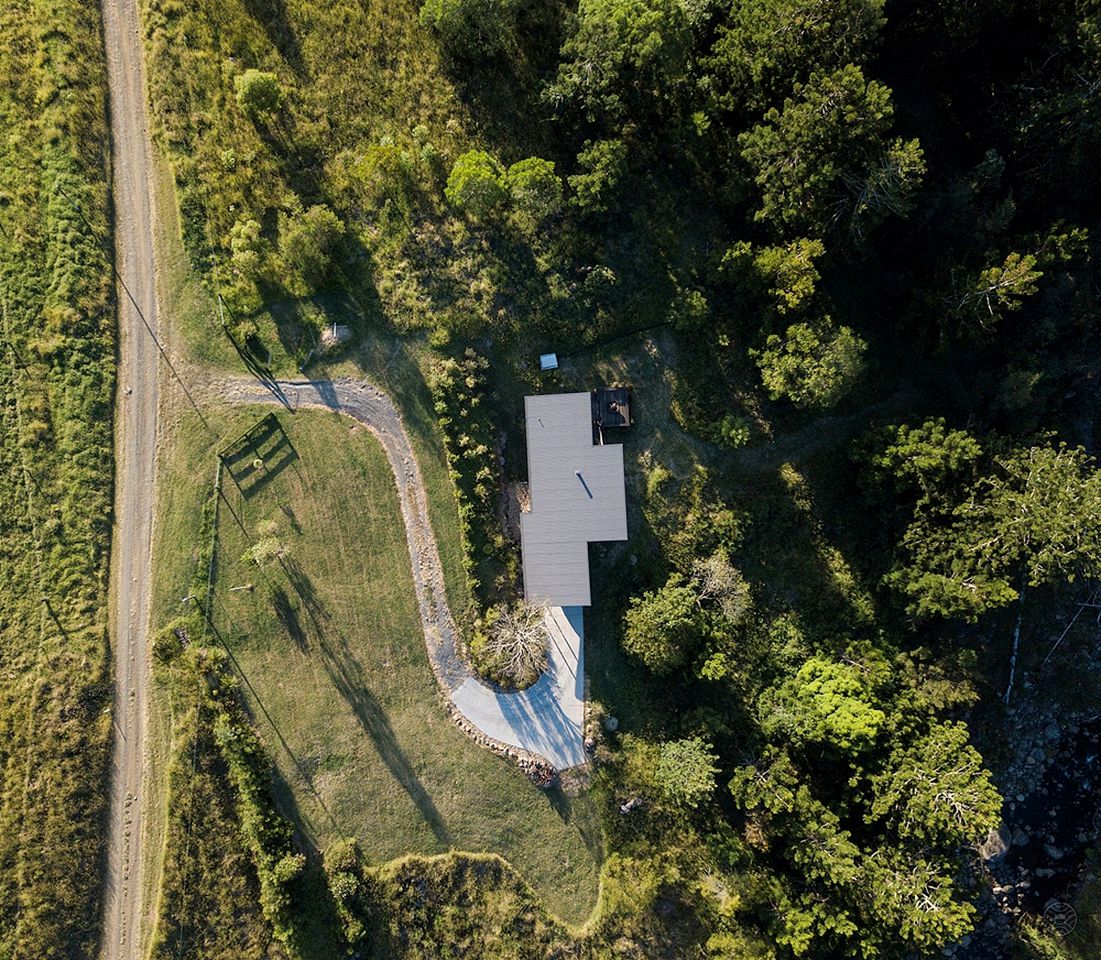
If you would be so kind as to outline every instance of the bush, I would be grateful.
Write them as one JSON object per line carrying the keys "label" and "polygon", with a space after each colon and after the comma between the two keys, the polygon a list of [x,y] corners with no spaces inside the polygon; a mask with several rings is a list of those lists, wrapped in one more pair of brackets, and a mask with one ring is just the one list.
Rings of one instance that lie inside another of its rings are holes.
{"label": "bush", "polygon": [[175,619],[158,631],[153,640],[153,655],[160,663],[170,663],[176,659],[184,649],[184,643],[193,624],[189,619],[180,617]]}
{"label": "bush", "polygon": [[272,116],[278,111],[284,101],[284,94],[276,74],[251,68],[234,78],[237,103],[246,116],[254,121]]}
{"label": "bush", "polygon": [[445,190],[447,201],[459,209],[478,219],[487,217],[500,208],[506,197],[504,169],[499,161],[484,151],[473,150],[461,155],[452,167]]}
{"label": "bush", "polygon": [[361,851],[355,838],[346,838],[334,842],[324,853],[324,865],[329,888],[335,902],[341,921],[343,934],[349,946],[354,949],[360,946],[367,937],[367,928],[363,920],[372,899],[373,888],[368,879]]}

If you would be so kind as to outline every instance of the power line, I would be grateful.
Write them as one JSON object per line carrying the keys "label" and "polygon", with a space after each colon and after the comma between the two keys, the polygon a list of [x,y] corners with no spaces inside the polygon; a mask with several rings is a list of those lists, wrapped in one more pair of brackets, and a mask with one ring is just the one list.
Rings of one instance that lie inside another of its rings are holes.
{"label": "power line", "polygon": [[58,180],[55,185],[59,193],[63,196],[98,242],[119,285],[124,291],[146,330],[175,379],[178,383],[204,426],[212,436],[217,436],[180,376],[152,327],[125,281],[113,258],[108,258],[102,248],[106,243],[106,238],[98,233],[97,229],[87,218],[80,207],[65,191]]}

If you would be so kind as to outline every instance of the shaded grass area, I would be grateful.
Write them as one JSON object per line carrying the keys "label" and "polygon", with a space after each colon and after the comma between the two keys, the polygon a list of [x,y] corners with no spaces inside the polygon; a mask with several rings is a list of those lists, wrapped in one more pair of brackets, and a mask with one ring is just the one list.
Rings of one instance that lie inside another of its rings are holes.
{"label": "shaded grass area", "polygon": [[108,219],[104,60],[97,6],[68,0],[39,0],[31,4],[0,2],[0,234],[0,900],[0,957],[92,958],[99,931],[110,730],[107,592],[110,535],[115,331]]}
{"label": "shaded grass area", "polygon": [[[246,679],[246,696],[278,772],[275,793],[314,845],[321,847],[341,836],[355,836],[374,863],[412,852],[436,853],[454,849],[500,852],[533,885],[552,912],[575,922],[585,918],[595,901],[600,859],[600,840],[591,801],[544,794],[512,767],[473,744],[447,720],[427,658],[410,578],[409,557],[390,468],[375,440],[341,416],[303,411],[284,424],[295,458],[268,482],[250,484],[247,495],[227,487],[228,503],[220,521],[216,618]],[[274,521],[287,556],[262,572],[242,556],[262,523]],[[252,583],[254,590],[231,590]]]}

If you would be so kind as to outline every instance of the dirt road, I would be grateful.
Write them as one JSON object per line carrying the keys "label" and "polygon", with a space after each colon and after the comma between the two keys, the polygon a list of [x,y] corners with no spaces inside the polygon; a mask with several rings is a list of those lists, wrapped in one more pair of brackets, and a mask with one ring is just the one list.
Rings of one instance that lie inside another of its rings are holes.
{"label": "dirt road", "polygon": [[147,707],[151,558],[158,399],[158,352],[154,337],[157,325],[152,209],[151,148],[147,128],[137,0],[102,0],[107,61],[113,154],[116,260],[123,284],[119,291],[120,360],[116,414],[116,486],[111,588],[115,675],[114,735],[109,840],[101,953],[104,960],[139,960],[142,911],[142,803]]}

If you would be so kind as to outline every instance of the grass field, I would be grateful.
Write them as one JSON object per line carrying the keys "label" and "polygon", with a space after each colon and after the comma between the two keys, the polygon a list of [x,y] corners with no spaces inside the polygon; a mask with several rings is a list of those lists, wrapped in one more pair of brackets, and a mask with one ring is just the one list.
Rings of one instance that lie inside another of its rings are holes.
{"label": "grass field", "polygon": [[[297,376],[303,333],[335,320],[356,330],[356,343],[338,363],[311,363],[308,376],[367,375],[394,396],[418,455],[454,613],[462,614],[471,597],[463,572],[455,499],[432,401],[424,385],[424,333],[440,326],[498,324],[501,306],[486,294],[508,249],[487,251],[484,239],[441,209],[441,180],[456,153],[503,133],[493,119],[513,115],[506,140],[538,153],[540,128],[511,103],[508,78],[482,76],[479,91],[498,90],[492,103],[457,85],[431,36],[416,23],[416,4],[198,2],[189,6],[146,0],[144,7],[151,96],[158,137],[174,181],[162,184],[162,197],[181,214],[162,239],[177,352],[209,369],[243,370],[242,359],[222,332],[211,290],[224,282],[229,232],[240,217],[259,216],[269,234],[274,214],[289,196],[328,204],[348,220],[348,241],[330,283],[318,296],[296,297],[283,290],[264,290],[264,305],[251,314],[274,376]],[[256,719],[279,770],[277,793],[320,844],[347,831],[359,837],[372,860],[458,848],[500,852],[553,911],[568,920],[582,920],[595,900],[601,846],[591,799],[551,804],[514,771],[463,739],[444,718],[419,634],[393,488],[384,476],[376,503],[358,502],[354,513],[343,489],[348,476],[372,477],[348,425],[337,422],[325,458],[297,462],[246,505],[246,529],[275,515],[319,602],[316,624],[303,599],[284,583],[281,624],[270,594],[235,592],[244,543],[223,517],[218,616],[235,622],[239,660],[289,750],[253,700]],[[157,562],[161,623],[177,612],[203,491],[209,484],[210,442],[183,403],[164,467]],[[241,120],[233,96],[233,74],[247,65],[276,71],[288,92],[286,124],[265,131]],[[391,183],[390,167],[344,176],[363,157],[415,166],[406,191],[372,193],[371,182]],[[523,326],[543,330],[539,304],[550,297],[533,289],[511,290],[508,297],[537,305]],[[237,413],[205,411],[222,437],[241,426]],[[300,453],[311,444],[287,424]],[[283,506],[289,504],[304,534],[296,534]],[[360,523],[371,531],[351,538],[347,530]],[[307,543],[311,530],[334,531]],[[401,557],[384,566],[387,548]]]}
{"label": "grass field", "polygon": [[[278,769],[275,795],[319,848],[342,836],[356,836],[373,863],[411,853],[438,853],[453,849],[501,853],[535,887],[551,912],[578,923],[595,904],[600,857],[600,835],[590,801],[540,792],[515,768],[474,745],[450,723],[439,701],[415,607],[407,548],[391,471],[377,442],[363,428],[335,414],[308,412],[282,418],[288,435],[276,461],[287,465],[241,492],[227,479],[225,486],[232,508],[223,510],[219,524],[216,619],[247,682],[246,695],[258,727]],[[243,555],[261,525],[274,520],[288,556],[261,571]],[[232,589],[253,582],[252,591]]]}
{"label": "grass field", "polygon": [[0,731],[0,956],[7,958],[91,958],[98,938],[110,717],[107,592],[110,533],[114,367],[113,282],[107,208],[107,130],[104,97],[104,62],[97,6],[70,0],[45,0],[31,4],[0,1],[0,171],[0,409]]}

